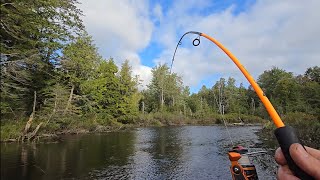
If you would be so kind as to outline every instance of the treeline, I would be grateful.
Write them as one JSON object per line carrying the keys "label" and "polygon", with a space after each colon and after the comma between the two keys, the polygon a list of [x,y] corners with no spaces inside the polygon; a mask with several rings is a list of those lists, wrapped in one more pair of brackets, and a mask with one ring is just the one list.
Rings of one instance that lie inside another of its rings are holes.
{"label": "treeline", "polygon": [[[242,85],[238,86],[233,78],[226,79],[222,78],[211,87],[204,87],[197,93],[190,94],[190,87],[183,85],[182,77],[175,73],[170,73],[168,66],[164,64],[158,65],[152,69],[152,80],[146,89],[138,91],[140,81],[138,76],[133,77],[128,59],[118,68],[113,59],[104,59],[99,55],[91,37],[87,34],[81,20],[81,11],[76,7],[77,1],[46,0],[33,2],[12,0],[1,2],[1,95],[1,138],[5,139],[26,136],[31,139],[39,130],[45,132],[52,132],[82,128],[89,130],[95,130],[110,126],[126,124],[169,124],[173,121],[180,123],[187,119],[191,123],[195,120],[211,119],[213,124],[221,120],[221,114],[225,114],[225,118],[236,122],[266,119],[268,115],[251,87],[247,88]],[[295,76],[291,73],[281,69],[276,68],[266,71],[258,77],[258,82],[282,116],[291,112],[302,112],[319,118],[320,96],[320,68],[316,66],[309,69],[302,75]]]}
{"label": "treeline", "polygon": [[[210,87],[203,86],[198,93],[190,94],[190,90],[188,86],[184,86],[180,77],[174,73],[170,74],[168,66],[164,65],[159,65],[152,70],[152,80],[147,90],[142,91],[142,101],[144,109],[147,113],[162,111],[177,112],[186,116],[197,118],[207,118],[216,114],[235,114],[241,121],[241,115],[249,115],[258,116],[265,119],[269,117],[264,107],[251,86],[247,88],[240,84],[238,87],[234,78],[230,77],[226,80],[225,78],[221,78]],[[307,69],[303,75],[294,76],[293,73],[274,67],[270,70],[265,71],[259,76],[257,81],[267,96],[276,108],[280,115],[284,115],[293,112],[301,112],[319,117],[320,111],[320,68],[316,66]]]}

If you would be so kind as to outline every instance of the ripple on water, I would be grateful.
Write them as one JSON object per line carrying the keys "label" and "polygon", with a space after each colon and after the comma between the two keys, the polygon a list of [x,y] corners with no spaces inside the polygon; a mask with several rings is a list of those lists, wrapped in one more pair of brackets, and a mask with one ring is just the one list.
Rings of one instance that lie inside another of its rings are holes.
{"label": "ripple on water", "polygon": [[[231,179],[229,168],[230,164],[226,153],[233,146],[224,126],[184,126],[179,127],[139,128],[131,131],[102,134],[91,134],[65,137],[61,143],[49,144],[39,144],[32,146],[21,146],[14,144],[1,149],[1,179]],[[230,135],[234,144],[240,144],[248,148],[250,152],[265,150],[254,145],[260,142],[254,132],[259,130],[261,127],[229,127]],[[253,161],[257,168],[258,174],[260,179],[275,179],[274,171],[275,167],[272,152],[270,153],[252,158]]]}

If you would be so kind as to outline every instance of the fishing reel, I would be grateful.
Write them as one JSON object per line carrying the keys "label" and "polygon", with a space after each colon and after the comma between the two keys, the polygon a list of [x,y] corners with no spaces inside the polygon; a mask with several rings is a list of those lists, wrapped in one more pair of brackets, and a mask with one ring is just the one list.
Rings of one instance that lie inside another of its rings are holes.
{"label": "fishing reel", "polygon": [[230,162],[231,162],[230,171],[232,175],[232,179],[235,180],[258,180],[258,177],[255,166],[251,163],[250,158],[249,160],[248,150],[241,146],[235,146],[237,147],[233,147],[228,153]]}

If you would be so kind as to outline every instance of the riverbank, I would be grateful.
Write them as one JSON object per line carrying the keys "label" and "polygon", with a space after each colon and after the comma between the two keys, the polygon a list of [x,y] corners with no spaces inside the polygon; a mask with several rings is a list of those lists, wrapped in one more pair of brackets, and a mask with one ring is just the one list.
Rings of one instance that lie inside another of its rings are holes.
{"label": "riverbank", "polygon": [[[128,129],[138,127],[168,126],[199,125],[211,125],[222,124],[224,120],[227,124],[236,124],[238,123],[242,125],[249,124],[263,124],[267,122],[260,117],[248,115],[228,114],[222,116],[218,114],[211,114],[189,117],[179,114],[174,114],[165,112],[161,113],[140,114],[136,117],[125,119],[127,121],[111,119],[105,119],[95,116],[84,116],[80,117],[70,116],[63,119],[58,119],[48,122],[47,120],[35,119],[30,128],[30,132],[34,131],[39,124],[42,124],[35,136],[26,141],[37,141],[43,139],[43,140],[58,139],[60,135],[71,134],[110,132]],[[16,142],[21,141],[24,135],[23,131],[25,127],[27,119],[26,120],[12,121],[1,121],[1,142]]]}
{"label": "riverbank", "polygon": [[[227,114],[223,116],[217,114],[213,114],[201,117],[186,117],[180,114],[160,113],[151,113],[149,114],[141,114],[127,123],[112,119],[104,120],[87,116],[81,117],[67,117],[64,119],[47,122],[39,119],[34,121],[31,127],[31,131],[33,131],[39,123],[43,123],[36,136],[28,141],[37,141],[42,140],[47,141],[59,139],[59,135],[72,134],[95,133],[119,131],[139,127],[167,126],[200,125],[216,125],[223,124],[223,120],[232,125],[242,122],[241,125],[260,124],[264,127],[257,133],[262,141],[262,146],[269,148],[275,148],[279,146],[274,136],[273,132],[275,128],[273,123],[256,116],[240,115],[240,117],[235,114]],[[320,148],[320,122],[316,116],[300,113],[290,113],[283,117],[285,124],[294,127],[303,144],[318,149]],[[1,142],[16,142],[21,141],[25,124],[27,120],[23,121],[15,121],[1,122]]]}
{"label": "riverbank", "polygon": [[[289,113],[283,117],[283,120],[285,124],[293,127],[296,131],[297,135],[300,139],[302,144],[313,148],[320,149],[320,119],[318,119],[318,117],[311,115],[303,113]],[[264,125],[260,132],[257,133],[263,143],[262,145],[265,147],[274,149],[278,147],[278,143],[274,135],[275,125],[271,122],[269,122],[265,124]]]}

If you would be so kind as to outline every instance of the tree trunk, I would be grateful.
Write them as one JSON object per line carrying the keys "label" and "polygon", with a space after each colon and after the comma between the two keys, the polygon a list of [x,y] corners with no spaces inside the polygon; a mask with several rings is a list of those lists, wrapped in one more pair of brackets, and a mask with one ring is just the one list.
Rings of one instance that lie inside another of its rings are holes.
{"label": "tree trunk", "polygon": [[214,100],[218,109],[219,111],[220,109],[218,99],[217,100],[215,92],[213,92]]}
{"label": "tree trunk", "polygon": [[223,91],[221,83],[220,82],[219,89],[219,98],[218,96],[219,102],[219,109],[220,113],[223,113],[224,114],[223,99]]}
{"label": "tree trunk", "polygon": [[71,104],[72,99],[73,95],[74,88],[75,88],[73,84],[70,92],[70,95],[65,109],[63,115],[65,115],[68,110],[68,109]]}
{"label": "tree trunk", "polygon": [[161,111],[163,109],[164,101],[164,95],[163,88],[162,86],[161,93]]}
{"label": "tree trunk", "polygon": [[24,134],[27,134],[31,126],[32,122],[34,118],[35,113],[36,99],[36,91],[34,91],[34,97],[33,106],[33,110],[26,125],[24,130]]}
{"label": "tree trunk", "polygon": [[43,123],[42,121],[41,123],[39,123],[35,130],[31,133],[28,135],[28,141],[33,138],[34,138],[40,128]]}
{"label": "tree trunk", "polygon": [[251,100],[251,108],[253,109],[252,114],[253,116],[255,113],[255,102],[253,98],[251,98],[252,102]]}
{"label": "tree trunk", "polygon": [[143,100],[142,102],[142,114],[144,114],[145,109],[145,105]]}
{"label": "tree trunk", "polygon": [[54,115],[56,111],[57,101],[57,93],[55,93],[55,98],[54,107],[52,112],[45,125],[47,125],[51,119],[53,115]]}
{"label": "tree trunk", "polygon": [[224,104],[222,107],[222,115],[224,115]]}
{"label": "tree trunk", "polygon": [[175,100],[173,95],[172,98],[173,101],[172,102],[173,108],[175,104]]}

